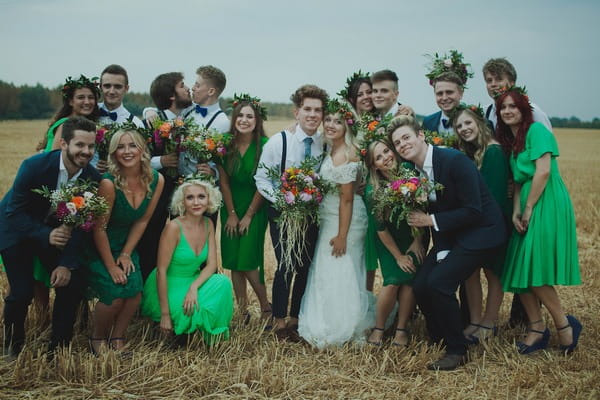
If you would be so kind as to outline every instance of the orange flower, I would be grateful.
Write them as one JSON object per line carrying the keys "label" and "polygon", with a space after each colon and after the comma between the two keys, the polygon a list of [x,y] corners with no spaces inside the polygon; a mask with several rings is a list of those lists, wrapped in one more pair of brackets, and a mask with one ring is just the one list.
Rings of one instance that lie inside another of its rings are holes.
{"label": "orange flower", "polygon": [[184,121],[182,119],[178,118],[176,119],[175,120],[175,126],[180,127],[184,126]]}
{"label": "orange flower", "polygon": [[170,126],[172,125],[167,122],[164,122],[159,128],[160,133],[161,131],[161,137],[166,138],[168,138],[172,127]]}
{"label": "orange flower", "polygon": [[84,197],[80,196],[74,196],[71,200],[71,202],[75,204],[76,208],[78,209],[82,208],[85,204],[85,200]]}
{"label": "orange flower", "polygon": [[414,183],[410,182],[406,183],[405,186],[410,190],[408,191],[412,192],[416,191],[417,187]]}
{"label": "orange flower", "polygon": [[434,145],[440,145],[443,141],[443,139],[439,137],[436,136],[435,138],[434,136],[432,140]]}
{"label": "orange flower", "polygon": [[209,151],[213,151],[215,149],[216,145],[215,143],[211,138],[207,138],[205,141],[205,142]]}
{"label": "orange flower", "polygon": [[375,121],[377,120],[370,122],[367,127],[368,130],[373,132],[379,123],[379,121]]}

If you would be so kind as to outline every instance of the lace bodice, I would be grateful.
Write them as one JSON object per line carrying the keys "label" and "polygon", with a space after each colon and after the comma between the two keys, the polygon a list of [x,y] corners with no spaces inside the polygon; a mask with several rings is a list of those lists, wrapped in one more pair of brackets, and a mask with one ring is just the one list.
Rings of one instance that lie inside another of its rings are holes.
{"label": "lace bodice", "polygon": [[346,184],[357,180],[358,173],[361,168],[361,164],[358,162],[351,162],[334,167],[332,159],[328,154],[324,160],[320,170],[323,179],[336,184]]}

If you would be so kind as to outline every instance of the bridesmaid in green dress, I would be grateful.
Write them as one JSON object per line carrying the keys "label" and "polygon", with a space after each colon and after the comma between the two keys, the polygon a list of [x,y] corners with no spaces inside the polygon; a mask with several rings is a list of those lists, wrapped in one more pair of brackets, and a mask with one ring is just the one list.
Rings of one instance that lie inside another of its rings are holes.
{"label": "bridesmaid in green dress", "polygon": [[[508,222],[512,211],[508,195],[509,176],[510,172],[507,157],[498,142],[494,139],[483,115],[483,110],[477,106],[459,106],[453,117],[453,128],[457,135],[459,148],[469,156],[475,163],[494,198],[500,206]],[[483,268],[488,284],[488,291],[485,311],[482,315],[482,290],[480,280],[480,268],[464,283],[469,305],[470,323],[463,333],[472,341],[477,341],[497,332],[496,323],[503,298],[503,290],[500,282],[504,261],[504,252],[502,252],[494,264]]]}
{"label": "bridesmaid in green dress", "polygon": [[393,345],[406,346],[409,340],[407,325],[409,319],[415,307],[416,302],[411,285],[417,265],[421,262],[424,256],[424,251],[420,237],[413,237],[409,226],[404,222],[398,227],[387,221],[381,221],[376,219],[372,212],[372,194],[374,190],[388,183],[391,172],[398,168],[398,161],[392,145],[387,139],[381,138],[373,141],[368,145],[365,163],[369,173],[369,182],[365,190],[369,215],[377,229],[375,244],[383,278],[383,286],[377,300],[376,324],[368,340],[371,344],[380,345],[383,339],[384,325],[396,302],[399,302],[398,318]]}
{"label": "bridesmaid in green dress", "polygon": [[161,236],[158,253],[157,266],[150,274],[145,284],[142,305],[142,314],[159,323],[161,330],[168,335],[173,332],[177,335],[191,334],[199,330],[205,342],[210,345],[221,339],[229,339],[229,326],[233,312],[233,303],[231,282],[226,276],[217,273],[217,257],[215,231],[212,222],[205,214],[217,212],[221,202],[221,194],[210,182],[194,179],[188,179],[174,193],[171,205],[172,212],[179,216],[166,224]]}
{"label": "bridesmaid in green dress", "polygon": [[164,180],[162,176],[150,167],[150,159],[144,138],[137,132],[121,130],[115,133],[109,145],[109,172],[104,175],[99,187],[99,194],[107,199],[110,211],[101,223],[97,224],[93,232],[94,245],[89,252],[89,283],[91,296],[99,299],[95,307],[93,319],[93,333],[90,339],[91,350],[96,353],[105,351],[107,343],[113,350],[121,350],[125,345],[125,336],[128,325],[139,306],[143,286],[138,254],[135,249],[155,208],[163,188]]}
{"label": "bridesmaid in green dress", "polygon": [[267,320],[271,315],[271,307],[268,301],[264,281],[264,242],[268,220],[262,197],[256,188],[254,177],[262,149],[267,140],[263,127],[263,122],[266,118],[266,111],[258,99],[246,95],[234,96],[234,107],[231,120],[232,141],[222,166],[219,167],[220,177],[220,185],[224,201],[221,211],[221,254],[223,268],[230,270],[239,311],[245,317],[245,323],[249,323],[250,315],[247,309],[248,305],[246,283],[249,282],[259,301],[262,319]]}
{"label": "bridesmaid in green dress", "polygon": [[557,331],[561,350],[569,354],[576,348],[582,328],[580,322],[571,315],[565,316],[555,285],[579,285],[581,281],[579,267],[574,210],[567,189],[560,175],[556,158],[559,154],[557,143],[553,135],[543,124],[533,121],[531,105],[524,89],[513,86],[500,94],[496,100],[496,105],[498,120],[497,137],[505,151],[510,154],[510,163],[515,184],[512,220],[515,228],[508,244],[502,282],[505,291],[519,293],[530,323],[527,337],[517,344],[520,353],[527,354],[547,347],[551,334],[542,318],[540,300],[551,314]]}

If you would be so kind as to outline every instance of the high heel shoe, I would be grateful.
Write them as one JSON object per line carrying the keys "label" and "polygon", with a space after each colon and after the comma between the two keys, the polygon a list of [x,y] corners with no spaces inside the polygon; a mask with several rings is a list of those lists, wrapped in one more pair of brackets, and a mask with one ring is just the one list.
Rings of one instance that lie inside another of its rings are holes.
{"label": "high heel shoe", "polygon": [[401,343],[395,340],[392,341],[392,345],[394,346],[403,347],[408,347],[408,341],[410,340],[409,333],[408,329],[400,328],[398,328],[394,331],[398,332],[402,332],[406,335],[407,339],[407,342],[405,343]]}
{"label": "high heel shoe", "polygon": [[[367,343],[373,346],[381,346],[383,342],[383,339],[379,339],[381,340],[375,341],[367,340]],[[373,332],[374,331],[379,331],[384,332],[384,329],[382,328],[374,327],[372,330],[372,334]]]}
{"label": "high heel shoe", "polygon": [[517,342],[516,345],[519,353],[524,355],[533,353],[537,351],[546,349],[550,338],[550,332],[548,328],[543,331],[535,330],[530,328],[528,331],[542,335],[542,337],[531,345],[528,345],[522,342]]}
{"label": "high heel shoe", "polygon": [[566,316],[568,322],[566,326],[556,329],[559,331],[566,329],[570,327],[572,328],[572,343],[569,345],[559,345],[560,350],[566,354],[569,354],[573,352],[577,346],[578,342],[583,326],[575,317],[571,315]]}

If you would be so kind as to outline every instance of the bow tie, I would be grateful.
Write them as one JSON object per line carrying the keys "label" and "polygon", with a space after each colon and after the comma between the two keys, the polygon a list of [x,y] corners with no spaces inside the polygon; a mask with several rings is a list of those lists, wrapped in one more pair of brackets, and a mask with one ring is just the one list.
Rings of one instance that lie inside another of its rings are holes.
{"label": "bow tie", "polygon": [[100,116],[104,116],[109,117],[112,121],[116,121],[118,117],[117,113],[115,112],[111,112],[107,110],[104,108],[100,108]]}
{"label": "bow tie", "polygon": [[450,123],[449,119],[446,119],[442,118],[442,124],[444,128],[445,129],[449,129],[450,127]]}
{"label": "bow tie", "polygon": [[200,105],[196,105],[195,110],[196,113],[200,113],[204,118],[207,115],[208,111],[209,110],[205,107],[201,107]]}

